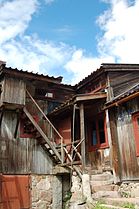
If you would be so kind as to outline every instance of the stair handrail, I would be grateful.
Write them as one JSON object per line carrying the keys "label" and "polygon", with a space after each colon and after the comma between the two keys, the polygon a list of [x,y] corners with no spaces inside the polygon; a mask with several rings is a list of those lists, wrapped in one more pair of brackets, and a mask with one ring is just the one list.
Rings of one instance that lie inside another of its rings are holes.
{"label": "stair handrail", "polygon": [[56,128],[55,127],[48,118],[39,106],[32,96],[26,88],[26,91],[28,95],[33,102],[41,113],[42,113],[43,116],[54,130],[60,138],[61,142],[61,152],[62,162],[64,162],[64,155],[63,151],[64,153],[63,144],[63,138]]}
{"label": "stair handrail", "polygon": [[28,90],[27,91],[26,89],[27,93],[36,106],[45,118],[55,131],[61,139],[62,138],[63,138],[60,133],[59,133],[55,127],[47,117],[43,111],[42,110],[34,99],[31,95]]}

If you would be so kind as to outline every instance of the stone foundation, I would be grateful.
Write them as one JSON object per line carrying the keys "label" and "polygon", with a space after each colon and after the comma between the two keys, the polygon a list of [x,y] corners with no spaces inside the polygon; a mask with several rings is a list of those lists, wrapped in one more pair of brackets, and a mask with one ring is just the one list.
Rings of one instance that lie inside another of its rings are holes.
{"label": "stone foundation", "polygon": [[137,198],[135,197],[139,198],[139,183],[122,183],[119,188],[119,193],[120,193],[122,197],[125,197],[130,198],[128,197]]}
{"label": "stone foundation", "polygon": [[32,182],[31,198],[32,200],[32,209],[52,209],[52,182],[53,176],[51,175],[33,175],[31,176]]}
{"label": "stone foundation", "polygon": [[64,204],[65,206],[67,201],[70,197],[70,180],[69,175],[65,174],[66,175],[31,175],[31,195],[32,209],[60,209],[64,208]]}
{"label": "stone foundation", "polygon": [[88,174],[83,174],[82,179],[82,183],[76,172],[73,172],[71,179],[71,190],[70,187],[70,176],[60,175],[31,175],[32,187],[31,193],[32,209],[63,209],[68,207],[69,209],[78,208],[77,205],[85,204],[85,202],[91,202],[92,199],[97,199],[105,197],[113,197],[113,195],[119,195],[122,197],[130,198],[130,197],[134,198],[139,197],[139,183],[123,183],[119,186],[112,183],[112,176],[108,172],[101,175],[93,175],[89,176]]}

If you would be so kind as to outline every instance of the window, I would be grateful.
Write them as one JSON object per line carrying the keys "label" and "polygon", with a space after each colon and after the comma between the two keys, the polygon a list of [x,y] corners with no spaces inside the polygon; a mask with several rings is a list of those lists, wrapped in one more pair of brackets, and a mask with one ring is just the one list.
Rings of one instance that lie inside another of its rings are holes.
{"label": "window", "polygon": [[99,148],[104,148],[108,147],[108,142],[106,130],[106,120],[104,112],[103,114],[96,115],[98,116],[93,120],[91,124],[92,124],[91,127],[91,134],[90,147],[89,149],[90,151],[95,150]]}
{"label": "window", "polygon": [[139,156],[139,112],[135,114],[134,113],[132,119],[133,123],[134,135],[135,139],[136,151],[136,155]]}
{"label": "window", "polygon": [[[34,136],[32,132],[32,131],[34,128],[33,124],[28,120],[26,119],[28,118],[22,118],[20,122],[20,138],[34,138]],[[38,116],[33,116],[34,120],[38,123],[39,119]]]}

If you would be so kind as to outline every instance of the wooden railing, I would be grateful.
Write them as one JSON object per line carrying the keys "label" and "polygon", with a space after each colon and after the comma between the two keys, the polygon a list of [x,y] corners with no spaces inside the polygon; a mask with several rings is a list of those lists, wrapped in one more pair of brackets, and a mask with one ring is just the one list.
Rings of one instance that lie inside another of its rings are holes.
{"label": "wooden railing", "polygon": [[[64,155],[63,142],[63,138],[58,131],[51,122],[39,106],[32,96],[29,92],[30,91],[26,90],[27,94],[32,101],[35,105],[36,107],[42,115],[44,120],[47,121],[47,122],[49,125],[51,131],[50,132],[52,131],[53,132],[51,138],[49,135],[48,138],[52,143],[54,147],[55,140],[54,142],[54,134],[55,134],[59,137],[61,146],[61,163],[65,162],[64,161]],[[44,133],[47,134],[49,133]]]}
{"label": "wooden railing", "polygon": [[[26,90],[27,94],[33,103],[39,111],[39,114],[41,114],[43,119],[45,123],[45,130],[38,125],[40,124],[35,123],[32,116],[30,114],[26,108],[24,108],[24,111],[33,124],[37,130],[45,140],[53,152],[57,157],[60,161],[61,164],[64,165],[69,164],[73,166],[76,160],[75,161],[75,157],[77,160],[77,157],[79,162],[81,165],[82,159],[80,152],[78,150],[79,147],[83,141],[84,140],[77,140],[73,142],[66,144],[63,143],[63,138],[59,132],[58,131],[45,114],[37,103],[29,92],[30,91]],[[60,155],[57,150],[58,146],[61,150]],[[60,142],[59,146],[56,141],[57,137],[59,140],[57,141],[61,141]],[[69,148],[70,146],[70,150]]]}

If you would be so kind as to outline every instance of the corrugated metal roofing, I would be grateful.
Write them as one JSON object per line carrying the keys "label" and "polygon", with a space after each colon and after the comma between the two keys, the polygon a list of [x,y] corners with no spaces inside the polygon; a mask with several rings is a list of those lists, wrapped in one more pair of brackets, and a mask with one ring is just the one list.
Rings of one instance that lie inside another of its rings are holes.
{"label": "corrugated metal roofing", "polygon": [[43,76],[41,77],[48,78],[54,80],[59,80],[57,81],[61,82],[63,77],[59,76],[60,77],[55,77],[42,74],[39,74],[37,71],[37,73],[26,71],[22,69],[20,70],[16,68],[6,67],[5,68],[6,70],[13,71],[18,73],[22,73],[35,76],[39,77]]}
{"label": "corrugated metal roofing", "polygon": [[62,78],[64,77],[60,76],[58,77],[50,76],[46,75],[32,72],[26,71],[22,69],[20,70],[16,68],[6,67],[5,65],[6,63],[2,61],[0,61],[0,66],[4,64],[4,65],[1,70],[1,72],[5,73],[3,72],[12,73],[10,72],[16,73],[20,73],[18,74],[22,73],[23,75],[24,76],[29,77],[27,76],[31,76],[35,79],[39,79],[38,80],[42,78],[45,79],[50,79],[48,80],[53,81],[61,86],[69,88],[74,89],[74,86],[66,84],[60,83],[62,82]]}

